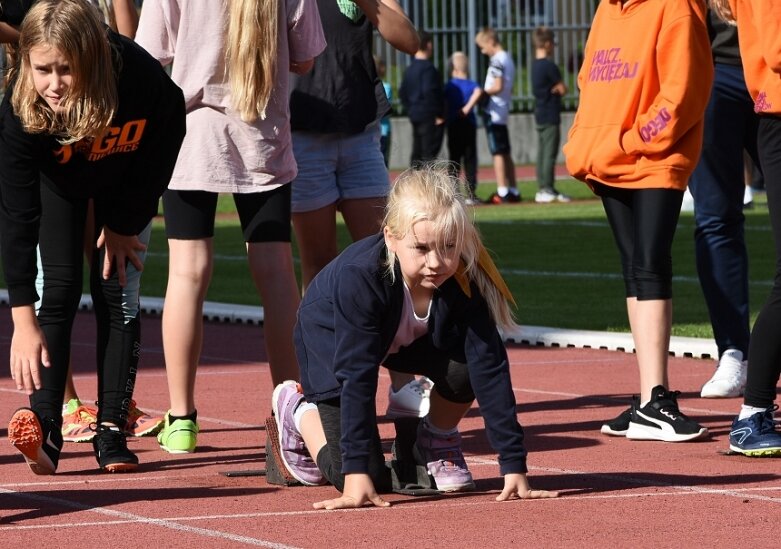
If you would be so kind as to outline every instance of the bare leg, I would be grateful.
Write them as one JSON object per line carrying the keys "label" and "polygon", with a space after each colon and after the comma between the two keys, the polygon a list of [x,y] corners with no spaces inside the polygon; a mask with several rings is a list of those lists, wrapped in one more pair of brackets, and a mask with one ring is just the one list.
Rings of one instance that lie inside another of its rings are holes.
{"label": "bare leg", "polygon": [[503,155],[493,155],[493,162],[497,185],[497,189],[502,188],[508,188],[508,181],[506,173],[505,164],[505,160]]}
{"label": "bare leg", "polygon": [[498,155],[494,155],[493,158],[494,168],[497,180],[497,188],[517,188],[514,162],[512,158],[509,154],[502,154]]}
{"label": "bare leg", "polygon": [[635,298],[627,298],[627,307],[630,325],[635,345],[640,377],[641,402],[650,401],[652,388],[658,385],[662,385],[669,390],[667,371],[670,335],[672,318],[672,300],[646,300],[640,301]]}
{"label": "bare leg", "polygon": [[326,444],[326,439],[320,418],[319,411],[315,408],[302,413],[300,424],[300,432],[306,446],[311,456],[316,459],[320,451]]}
{"label": "bare leg", "polygon": [[429,423],[434,427],[438,429],[445,430],[455,429],[460,421],[470,408],[472,403],[456,403],[446,400],[438,394],[436,384],[431,392],[430,398],[431,402],[431,406],[428,418]]}
{"label": "bare leg", "polygon": [[212,264],[213,242],[210,238],[197,240],[169,240],[169,276],[166,292],[162,326],[164,351],[172,415],[181,416],[192,414],[195,410],[194,394],[196,373],[203,341],[203,304],[212,274]]}
{"label": "bare leg", "polygon": [[69,403],[68,402],[73,399],[78,399],[78,395],[75,386],[72,375],[72,367],[69,362],[67,377],[66,375],[66,381],[63,404]]}
{"label": "bare leg", "polygon": [[261,242],[247,244],[248,258],[251,274],[262,301],[265,314],[264,333],[272,380],[274,386],[286,380],[299,380],[299,371],[293,343],[293,333],[300,297],[293,267],[291,247],[290,242]]}
{"label": "bare leg", "polygon": [[336,205],[332,204],[317,210],[291,214],[301,263],[302,289],[304,292],[316,274],[337,255],[336,232]]}

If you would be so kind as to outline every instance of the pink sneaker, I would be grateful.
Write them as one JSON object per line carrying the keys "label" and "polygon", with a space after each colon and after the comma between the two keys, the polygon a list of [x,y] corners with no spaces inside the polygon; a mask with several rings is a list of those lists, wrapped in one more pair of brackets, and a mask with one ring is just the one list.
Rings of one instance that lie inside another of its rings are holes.
{"label": "pink sneaker", "polygon": [[427,467],[428,472],[434,479],[438,490],[445,492],[474,490],[475,486],[472,476],[466,464],[461,448],[461,435],[457,431],[450,435],[441,435],[433,433],[426,428],[425,422],[421,421],[418,428],[416,447]]}
{"label": "pink sneaker", "polygon": [[272,397],[273,412],[276,421],[279,438],[280,452],[285,467],[296,480],[305,485],[314,486],[323,484],[325,479],[306,448],[303,439],[295,426],[294,413],[299,404],[304,401],[304,397],[297,382],[288,380],[277,386],[274,390]]}

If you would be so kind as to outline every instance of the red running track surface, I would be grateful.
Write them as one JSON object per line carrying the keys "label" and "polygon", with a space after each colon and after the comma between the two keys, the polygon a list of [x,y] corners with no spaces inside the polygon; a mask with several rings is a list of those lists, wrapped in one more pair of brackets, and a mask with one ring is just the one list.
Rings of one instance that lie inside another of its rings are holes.
{"label": "red running track surface", "polygon": [[[196,454],[172,456],[160,450],[154,437],[130,440],[142,463],[136,474],[112,475],[98,472],[90,444],[66,444],[57,475],[49,477],[34,476],[8,442],[0,444],[0,547],[72,547],[87,548],[200,547],[510,547],[606,546],[611,547],[777,547],[781,507],[781,460],[726,456],[728,430],[741,399],[700,400],[699,388],[712,372],[713,361],[672,357],[669,370],[673,388],[681,391],[681,409],[711,429],[711,437],[703,442],[668,444],[605,437],[598,432],[602,421],[619,414],[638,385],[634,355],[614,351],[514,346],[509,351],[519,417],[528,438],[530,481],[534,487],[562,491],[559,499],[498,503],[493,500],[502,486],[495,455],[488,444],[476,406],[461,423],[465,454],[478,486],[476,492],[419,498],[389,494],[392,507],[329,512],[312,510],[311,503],[336,496],[333,487],[283,487],[268,485],[263,477],[225,477],[220,472],[263,469],[265,462],[263,421],[270,412],[271,382],[263,351],[261,326],[208,323],[197,385],[197,403],[201,428]],[[140,408],[162,414],[168,403],[158,317],[143,318],[143,355],[135,393]],[[94,324],[91,313],[79,313],[73,339],[77,386],[84,400],[95,399]],[[7,418],[27,401],[8,376],[7,360],[11,331],[9,310],[0,307],[0,434],[5,441]],[[382,374],[377,404],[380,415],[385,410],[388,378]],[[381,436],[390,445],[393,424],[381,417]]]}

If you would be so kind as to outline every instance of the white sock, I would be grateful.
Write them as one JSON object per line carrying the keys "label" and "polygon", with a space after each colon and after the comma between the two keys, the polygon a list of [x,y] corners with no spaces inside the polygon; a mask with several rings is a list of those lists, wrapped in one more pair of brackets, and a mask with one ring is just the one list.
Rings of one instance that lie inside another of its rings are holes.
{"label": "white sock", "polygon": [[756,407],[752,406],[748,406],[744,404],[741,408],[739,415],[739,420],[743,420],[748,418],[757,413],[761,413],[766,412],[767,408]]}
{"label": "white sock", "polygon": [[301,424],[302,416],[308,411],[313,410],[317,410],[316,404],[304,401],[299,405],[294,412],[294,423],[295,427],[300,434],[301,430]]}
{"label": "white sock", "polygon": [[509,191],[507,187],[498,187],[497,190],[497,194],[501,197],[506,197]]}

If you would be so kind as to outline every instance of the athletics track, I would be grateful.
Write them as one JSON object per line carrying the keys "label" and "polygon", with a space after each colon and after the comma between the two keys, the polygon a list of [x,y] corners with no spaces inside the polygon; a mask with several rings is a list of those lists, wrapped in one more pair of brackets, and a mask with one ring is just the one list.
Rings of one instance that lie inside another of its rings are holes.
{"label": "athletics track", "polygon": [[[528,440],[530,479],[535,487],[562,491],[560,499],[498,503],[493,500],[501,486],[495,455],[487,444],[478,410],[474,407],[461,424],[466,457],[477,483],[476,492],[428,497],[389,495],[392,507],[328,512],[311,510],[311,502],[332,497],[335,489],[270,486],[263,477],[227,477],[220,473],[258,470],[265,467],[265,433],[261,426],[270,409],[271,383],[263,352],[262,327],[252,322],[232,323],[209,320],[207,326],[196,399],[202,429],[196,454],[173,456],[160,451],[153,437],[129,441],[142,463],[135,474],[111,475],[97,472],[91,445],[66,444],[57,475],[36,478],[6,440],[5,420],[27,400],[10,379],[4,358],[0,379],[0,547],[140,548],[145,547],[460,547],[695,547],[778,547],[778,525],[781,520],[781,460],[724,456],[729,425],[742,400],[700,400],[699,388],[712,372],[713,361],[679,356],[671,357],[670,376],[683,410],[711,430],[711,438],[700,442],[669,444],[608,438],[598,432],[602,420],[618,415],[638,385],[633,354],[566,344],[567,333],[529,328],[530,344],[507,344],[519,416]],[[145,313],[143,321],[143,354],[135,393],[141,408],[163,414],[168,402],[158,315]],[[93,314],[80,311],[76,322],[73,351],[77,385],[84,400],[95,399]],[[11,331],[9,308],[0,306],[0,357],[8,357]],[[388,378],[382,375],[377,404],[380,415],[385,409]],[[389,447],[392,436],[392,424],[380,416],[380,432]],[[691,342],[677,341],[683,350]]]}
{"label": "athletics track", "polygon": [[[465,454],[477,486],[476,492],[428,497],[387,495],[392,507],[328,512],[311,510],[311,502],[335,496],[333,487],[278,487],[257,476],[226,476],[222,473],[251,472],[265,468],[265,417],[269,415],[272,386],[264,354],[260,310],[209,304],[203,354],[198,376],[196,399],[201,430],[195,454],[174,456],[160,450],[154,437],[130,440],[142,463],[137,473],[122,476],[98,473],[90,444],[66,444],[57,475],[36,478],[6,440],[6,420],[28,400],[15,387],[6,369],[11,330],[9,308],[0,307],[0,547],[141,548],[260,547],[442,547],[450,549],[482,547],[728,547],[777,548],[781,518],[781,460],[725,456],[729,427],[742,399],[704,400],[698,397],[700,385],[712,374],[713,360],[715,349],[711,341],[675,338],[671,344],[670,375],[673,388],[681,391],[681,409],[710,429],[710,438],[700,442],[669,444],[609,438],[598,433],[602,421],[618,415],[638,386],[631,336],[530,327],[506,336],[519,417],[527,436],[529,476],[534,487],[561,491],[560,499],[498,503],[493,500],[501,487],[496,459],[486,439],[476,406],[461,423]],[[162,415],[168,403],[160,333],[159,300],[144,300],[142,359],[135,392],[141,408]],[[77,386],[84,400],[95,399],[93,314],[80,312],[75,327],[73,352]],[[377,403],[381,434],[388,450],[393,436],[392,423],[381,417],[387,402],[388,375],[381,376]],[[518,179],[534,177],[529,167],[520,167]],[[480,180],[492,179],[491,169],[481,169]]]}

